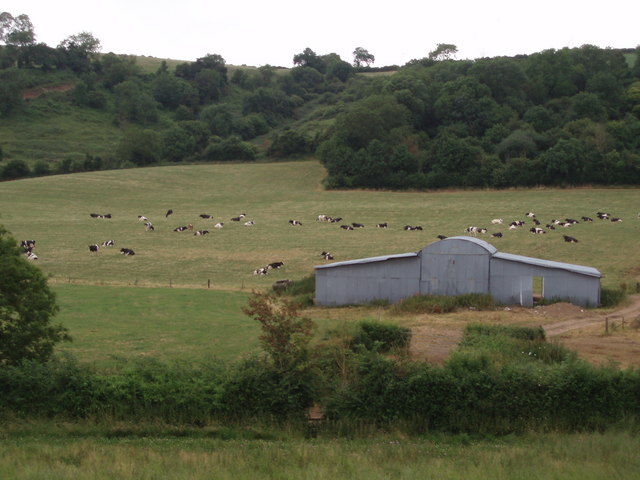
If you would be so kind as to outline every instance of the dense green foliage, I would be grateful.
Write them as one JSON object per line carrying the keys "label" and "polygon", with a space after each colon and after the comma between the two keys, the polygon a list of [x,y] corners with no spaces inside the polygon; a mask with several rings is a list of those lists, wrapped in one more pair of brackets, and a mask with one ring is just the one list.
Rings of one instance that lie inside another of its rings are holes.
{"label": "dense green foliage", "polygon": [[526,56],[459,61],[427,59],[411,62],[393,76],[376,78],[367,88],[367,95],[353,103],[347,111],[338,116],[325,141],[319,145],[318,155],[329,171],[327,186],[332,187],[438,188],[454,186],[495,187],[546,185],[615,184],[637,184],[640,180],[640,112],[638,50],[634,67],[629,66],[622,51],[586,46],[574,49],[549,50]]}
{"label": "dense green foliage", "polygon": [[65,327],[51,323],[58,309],[54,294],[49,288],[45,277],[40,270],[26,259],[22,249],[0,224],[0,366],[15,365],[24,360],[46,361],[51,357],[55,344],[70,338]]}
{"label": "dense green foliage", "polygon": [[[293,56],[294,68],[230,68],[219,54],[209,54],[190,63],[178,63],[171,71],[164,61],[154,73],[143,72],[135,57],[96,54],[97,40],[87,36],[69,39],[56,48],[17,43],[0,46],[0,115],[10,121],[62,112],[67,116],[96,112],[111,132],[105,142],[118,148],[84,147],[86,151],[49,151],[37,163],[12,142],[3,146],[3,157],[10,161],[0,167],[0,178],[9,180],[28,176],[173,162],[248,161],[317,155],[329,171],[325,186],[406,189],[428,189],[455,186],[488,187],[600,184],[637,184],[640,180],[640,70],[637,50],[603,49],[588,45],[579,48],[545,51],[526,56],[451,61],[456,45],[440,44],[427,58],[411,61],[391,75],[364,76],[375,56],[360,47],[354,51],[356,69],[335,54],[320,55],[309,48]],[[22,97],[26,88],[70,84],[70,90],[27,102]]]}
{"label": "dense green foliage", "polygon": [[454,296],[422,295],[415,295],[402,300],[392,306],[396,313],[448,313],[460,309],[467,309],[486,310],[495,308],[495,304],[491,295],[485,294],[465,294]]}

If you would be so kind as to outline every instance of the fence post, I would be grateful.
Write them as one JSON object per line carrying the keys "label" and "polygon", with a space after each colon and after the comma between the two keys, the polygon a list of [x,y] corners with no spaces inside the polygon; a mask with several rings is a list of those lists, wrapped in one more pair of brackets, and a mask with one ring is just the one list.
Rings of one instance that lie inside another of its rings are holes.
{"label": "fence post", "polygon": [[211,287],[211,281],[212,280],[208,279],[207,284],[207,288],[210,289]]}

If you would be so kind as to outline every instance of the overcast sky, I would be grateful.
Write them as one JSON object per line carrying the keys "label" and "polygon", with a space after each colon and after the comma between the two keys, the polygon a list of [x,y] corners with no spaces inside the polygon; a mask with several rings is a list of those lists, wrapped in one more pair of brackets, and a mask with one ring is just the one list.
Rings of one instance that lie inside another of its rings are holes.
{"label": "overcast sky", "polygon": [[412,59],[425,57],[440,43],[455,44],[458,49],[457,60],[533,53],[552,48],[574,47],[589,44],[605,48],[635,48],[639,43],[640,2],[636,0],[539,0],[535,2],[520,2],[512,0],[461,0],[457,2],[396,0],[382,2],[355,0],[328,0],[313,2],[286,0],[258,1],[252,0],[224,1],[190,0],[110,0],[99,2],[84,0],[1,0],[0,9],[14,15],[27,14],[34,26],[37,41],[55,47],[68,36],[87,30],[102,43],[102,53],[143,55],[181,60],[194,60],[209,54],[219,54],[231,65],[269,65],[291,67],[293,56],[308,47],[318,54],[338,53],[344,61],[352,62],[354,48],[363,47],[376,57],[374,66],[401,65]]}

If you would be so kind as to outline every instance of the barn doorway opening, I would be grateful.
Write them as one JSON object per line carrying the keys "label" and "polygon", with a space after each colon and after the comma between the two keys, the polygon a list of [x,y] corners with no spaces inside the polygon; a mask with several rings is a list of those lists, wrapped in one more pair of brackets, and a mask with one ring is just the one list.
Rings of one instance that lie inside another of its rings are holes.
{"label": "barn doorway opening", "polygon": [[533,276],[532,281],[533,304],[538,304],[542,302],[544,298],[544,277],[540,276]]}

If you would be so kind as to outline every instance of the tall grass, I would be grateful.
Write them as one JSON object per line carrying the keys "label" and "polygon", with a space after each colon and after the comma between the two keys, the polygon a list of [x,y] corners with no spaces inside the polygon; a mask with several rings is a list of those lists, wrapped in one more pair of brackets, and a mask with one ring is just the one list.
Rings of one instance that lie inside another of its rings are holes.
{"label": "tall grass", "polygon": [[54,425],[44,431],[25,429],[4,437],[0,456],[0,477],[13,479],[40,478],[52,479],[91,478],[98,480],[152,478],[175,479],[266,479],[281,478],[314,479],[334,478],[401,479],[499,479],[532,478],[543,480],[574,478],[589,480],[610,478],[625,479],[637,478],[640,462],[637,453],[640,443],[637,436],[619,433],[567,435],[551,434],[519,437],[481,438],[466,435],[417,437],[379,433],[373,438],[304,440],[292,436],[270,441],[239,439],[220,440],[215,434],[208,438],[175,435],[170,431],[161,434],[119,438],[108,433]]}

